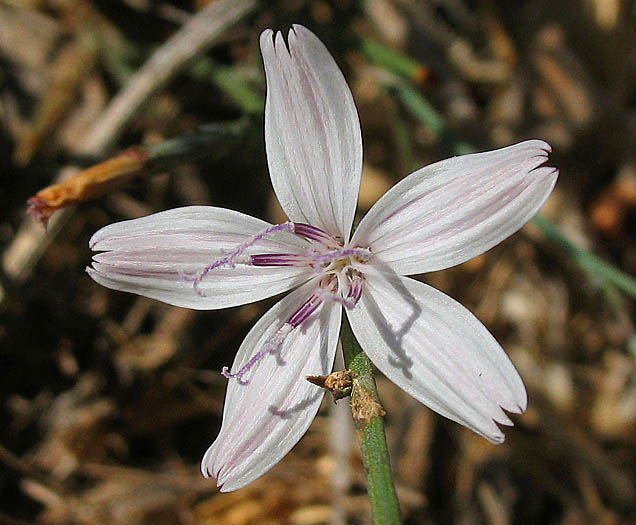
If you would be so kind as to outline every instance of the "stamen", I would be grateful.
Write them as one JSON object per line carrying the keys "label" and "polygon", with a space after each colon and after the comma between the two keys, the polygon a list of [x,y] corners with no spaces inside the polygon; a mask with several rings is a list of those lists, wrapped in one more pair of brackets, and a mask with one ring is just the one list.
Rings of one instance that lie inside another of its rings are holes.
{"label": "stamen", "polygon": [[228,379],[235,378],[240,384],[245,385],[249,383],[243,379],[244,375],[269,353],[275,353],[283,343],[286,337],[312,314],[321,304],[322,300],[318,295],[314,294],[292,315],[288,321],[284,323],[256,354],[244,365],[235,373],[230,372],[229,367],[223,367],[221,374]]}
{"label": "stamen", "polygon": [[332,302],[337,303],[350,310],[355,306],[355,302],[351,299],[343,297],[336,292],[332,292],[324,289],[319,289],[321,290],[317,290],[317,295],[324,301],[328,301]]}
{"label": "stamen", "polygon": [[[239,256],[248,248],[268,235],[280,231],[284,231],[293,233],[295,229],[294,223],[288,222],[283,224],[274,225],[259,233],[253,236],[249,239],[235,248],[224,257],[215,261],[206,267],[193,281],[193,287],[196,293],[200,296],[205,297],[205,294],[199,289],[199,285],[209,272],[215,269],[226,265],[234,269],[235,263],[239,262]],[[249,260],[245,259],[240,260],[240,262],[247,261],[251,262],[251,257]]]}
{"label": "stamen", "polygon": [[[363,277],[359,275],[354,275],[349,282],[349,289],[346,297],[343,297],[338,291],[320,288],[314,294],[324,301],[329,301],[337,303],[350,310],[353,309],[360,299],[362,294],[364,281]],[[343,278],[341,279],[338,275],[338,289],[343,289]]]}
{"label": "stamen", "polygon": [[266,342],[262,349],[257,352],[252,358],[235,373],[231,373],[229,367],[223,367],[221,374],[228,379],[236,378],[240,384],[244,385],[248,384],[248,381],[243,380],[243,376],[258,362],[269,353],[275,353],[282,344],[289,333],[293,330],[294,326],[287,322]]}
{"label": "stamen", "polygon": [[322,303],[322,299],[318,296],[314,294],[296,311],[289,320],[288,322],[294,329],[298,326],[312,314],[318,307]]}
{"label": "stamen", "polygon": [[355,248],[350,248],[348,249],[341,249],[333,251],[320,255],[313,256],[314,261],[319,264],[322,263],[328,263],[341,258],[348,257],[352,257],[361,259],[364,262],[368,261],[371,257],[371,253],[369,249]]}
{"label": "stamen", "polygon": [[308,239],[317,241],[330,248],[335,248],[341,245],[336,238],[327,232],[317,227],[308,224],[300,223],[294,223],[294,232],[299,235]]}
{"label": "stamen", "polygon": [[355,306],[359,301],[361,297],[363,289],[364,279],[360,276],[356,276],[352,279],[352,283],[349,290],[348,297],[352,299]]}

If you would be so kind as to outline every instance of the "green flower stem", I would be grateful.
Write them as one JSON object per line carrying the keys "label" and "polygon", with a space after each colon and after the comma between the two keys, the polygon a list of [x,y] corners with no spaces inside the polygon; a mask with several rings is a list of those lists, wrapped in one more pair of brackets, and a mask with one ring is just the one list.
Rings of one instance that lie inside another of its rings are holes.
{"label": "green flower stem", "polygon": [[[362,421],[354,416],[367,480],[367,489],[371,506],[374,525],[391,525],[400,523],[400,516],[386,442],[383,419],[381,415],[374,415],[367,421]],[[376,408],[381,408],[378,396],[371,362],[361,348],[352,332],[347,317],[343,316],[341,335],[341,340],[346,368],[354,373],[354,384],[352,392],[352,401],[362,392]]]}

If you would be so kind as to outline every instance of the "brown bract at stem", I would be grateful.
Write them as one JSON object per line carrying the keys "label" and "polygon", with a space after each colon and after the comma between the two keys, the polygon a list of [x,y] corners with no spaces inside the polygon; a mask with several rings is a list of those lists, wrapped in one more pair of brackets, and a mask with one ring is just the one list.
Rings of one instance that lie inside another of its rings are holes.
{"label": "brown bract at stem", "polygon": [[382,406],[374,397],[371,391],[363,386],[362,382],[357,379],[355,373],[349,370],[334,372],[328,375],[312,376],[307,376],[306,379],[313,384],[321,388],[328,390],[333,395],[334,403],[338,400],[351,395],[351,406],[352,416],[355,421],[361,423],[368,423],[375,416],[385,416],[386,412]]}
{"label": "brown bract at stem", "polygon": [[143,148],[130,148],[119,155],[94,166],[60,183],[46,187],[28,200],[27,213],[35,218],[45,226],[53,213],[58,210],[74,204],[101,196],[120,186],[139,174],[143,168],[148,158],[148,153]]}
{"label": "brown bract at stem", "polygon": [[386,412],[380,403],[374,397],[371,391],[364,387],[358,379],[353,379],[351,394],[351,406],[352,416],[355,421],[363,423],[367,423],[371,421],[374,416],[385,416]]}
{"label": "brown bract at stem", "polygon": [[334,403],[338,400],[348,396],[351,394],[354,378],[354,374],[349,370],[348,370],[334,372],[328,375],[316,376],[307,376],[306,379],[313,384],[329,391],[333,396]]}

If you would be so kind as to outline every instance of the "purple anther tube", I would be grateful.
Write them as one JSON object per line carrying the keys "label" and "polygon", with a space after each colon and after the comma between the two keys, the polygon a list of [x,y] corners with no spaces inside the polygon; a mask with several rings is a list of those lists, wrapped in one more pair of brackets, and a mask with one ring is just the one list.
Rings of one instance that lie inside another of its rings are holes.
{"label": "purple anther tube", "polygon": [[322,302],[322,299],[316,295],[312,295],[291,317],[287,322],[289,324],[294,328],[298,327],[301,323],[305,320],[319,307]]}
{"label": "purple anther tube", "polygon": [[316,241],[330,248],[340,246],[340,243],[329,233],[317,227],[308,224],[300,223],[293,223],[294,227],[294,233],[308,239]]}

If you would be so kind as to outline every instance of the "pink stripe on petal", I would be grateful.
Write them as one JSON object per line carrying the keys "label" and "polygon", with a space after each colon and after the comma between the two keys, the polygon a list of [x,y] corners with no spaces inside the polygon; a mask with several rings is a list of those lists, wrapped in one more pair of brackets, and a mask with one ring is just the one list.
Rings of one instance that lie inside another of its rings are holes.
{"label": "pink stripe on petal", "polygon": [[311,263],[311,259],[307,256],[292,254],[259,254],[251,256],[251,264],[255,266],[307,266]]}

